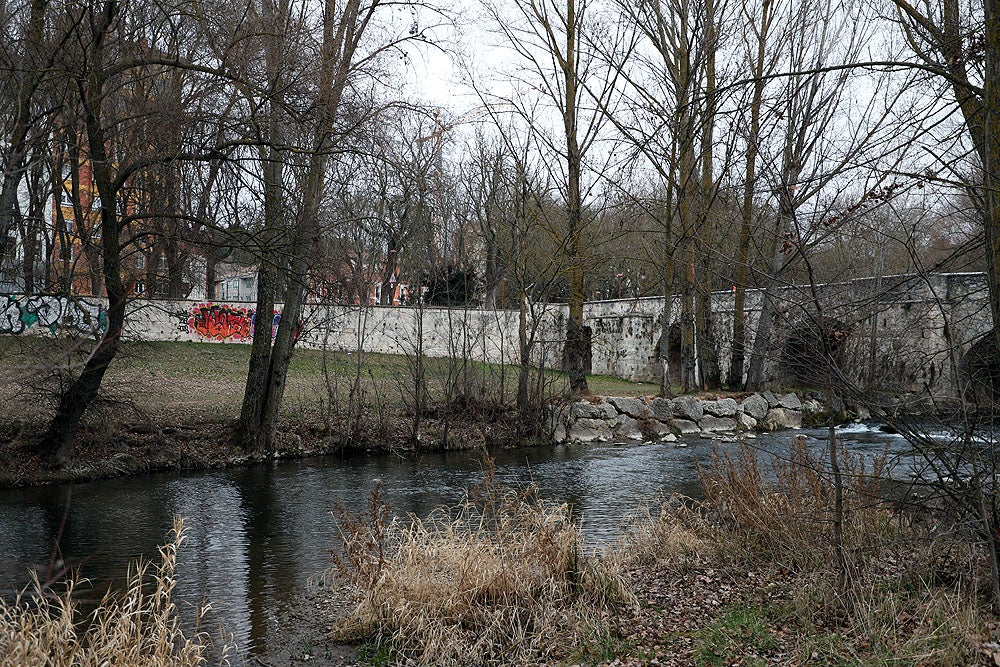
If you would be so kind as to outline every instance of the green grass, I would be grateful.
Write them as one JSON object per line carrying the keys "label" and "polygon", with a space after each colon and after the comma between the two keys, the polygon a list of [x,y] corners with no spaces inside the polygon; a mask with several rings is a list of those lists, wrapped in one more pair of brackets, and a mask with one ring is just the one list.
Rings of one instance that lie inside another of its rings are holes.
{"label": "green grass", "polygon": [[[123,407],[114,411],[126,419],[131,407],[137,415],[161,415],[182,421],[231,419],[238,414],[245,384],[250,345],[182,342],[131,342],[124,344],[106,376],[102,391],[104,398]],[[54,385],[51,376],[54,369],[79,372],[91,343],[74,343],[66,339],[0,336],[0,398],[8,417],[43,417],[51,410]],[[291,416],[318,414],[332,396],[344,398],[357,369],[357,357],[354,353],[328,352],[298,349],[291,365],[283,409]],[[490,397],[513,403],[517,367],[467,362],[465,366],[447,359],[425,359],[427,383],[432,399],[442,396],[449,378],[463,371],[474,385],[492,393]],[[405,356],[364,354],[361,375],[367,403],[402,409],[413,385],[410,361]],[[589,376],[591,391],[599,395],[656,395],[658,386],[599,376]],[[549,371],[545,378],[548,392],[555,396],[567,392],[568,383],[564,373]]]}
{"label": "green grass", "polygon": [[693,657],[696,665],[710,667],[721,667],[741,660],[744,665],[763,665],[767,662],[760,654],[777,649],[779,645],[777,640],[770,630],[765,613],[760,609],[740,605],[732,607],[718,619],[697,633]]}

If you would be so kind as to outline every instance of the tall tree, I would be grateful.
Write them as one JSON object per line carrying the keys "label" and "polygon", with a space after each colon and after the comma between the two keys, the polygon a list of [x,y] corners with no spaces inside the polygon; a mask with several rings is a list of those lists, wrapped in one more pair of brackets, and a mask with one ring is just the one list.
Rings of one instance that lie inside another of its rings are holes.
{"label": "tall tree", "polygon": [[[565,226],[562,247],[569,306],[564,359],[572,393],[587,394],[587,363],[589,338],[583,323],[586,268],[584,238],[589,218],[587,207],[594,180],[587,172],[596,143],[600,140],[606,118],[599,109],[609,107],[619,72],[602,67],[591,48],[592,32],[598,28],[590,15],[593,11],[588,0],[532,0],[515,3],[513,7],[490,5],[487,10],[509,46],[519,58],[522,68],[515,76],[520,84],[530,87],[533,92],[524,98],[516,95],[488,102],[510,107],[529,124],[539,150],[558,159],[550,168],[559,176],[557,186],[564,202]],[[552,128],[534,113],[540,97],[555,117]]]}
{"label": "tall tree", "polygon": [[[273,337],[269,326],[255,326],[243,404],[235,432],[238,443],[256,456],[271,450],[297,330],[320,233],[318,213],[325,194],[329,159],[344,146],[340,143],[354,120],[344,116],[344,102],[351,89],[362,90],[361,75],[383,54],[407,39],[426,39],[424,32],[418,25],[407,26],[401,33],[392,33],[390,24],[378,25],[378,17],[395,9],[393,3],[328,0],[322,5],[315,36],[307,20],[312,5],[284,0],[262,0],[259,8],[254,7],[256,25],[261,30],[264,79],[260,88],[248,91],[248,104],[263,113],[255,128],[262,138],[258,151],[265,216],[260,237],[260,261],[256,310],[261,323],[269,321],[280,289],[284,289],[282,318]],[[314,47],[314,63],[302,54]],[[252,67],[252,59],[242,65]]]}
{"label": "tall tree", "polygon": [[974,202],[980,213],[984,234],[991,311],[996,348],[1000,350],[1000,264],[1000,4],[995,0],[940,0],[914,4],[906,0],[891,0],[897,11],[898,23],[919,67],[934,74],[949,89],[963,121],[968,139],[981,167],[981,182],[970,184]]}

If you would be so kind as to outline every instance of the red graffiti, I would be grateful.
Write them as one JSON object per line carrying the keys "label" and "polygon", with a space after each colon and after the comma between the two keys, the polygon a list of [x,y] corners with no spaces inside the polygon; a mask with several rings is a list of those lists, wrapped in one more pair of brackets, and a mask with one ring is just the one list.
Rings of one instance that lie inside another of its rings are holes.
{"label": "red graffiti", "polygon": [[240,341],[252,338],[253,332],[254,313],[253,309],[206,303],[192,308],[188,323],[189,331],[209,339],[222,341],[227,340],[233,340]]}

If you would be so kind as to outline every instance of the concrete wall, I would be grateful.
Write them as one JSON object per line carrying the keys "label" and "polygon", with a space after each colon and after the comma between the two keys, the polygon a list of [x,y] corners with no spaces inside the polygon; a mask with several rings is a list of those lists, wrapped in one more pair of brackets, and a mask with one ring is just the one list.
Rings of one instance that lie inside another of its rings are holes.
{"label": "concrete wall", "polygon": [[[768,379],[780,383],[788,380],[790,340],[816,329],[812,323],[824,318],[836,320],[847,334],[842,352],[842,368],[856,380],[871,383],[873,379],[888,389],[938,395],[953,391],[956,363],[973,342],[991,329],[986,281],[982,274],[941,274],[868,279],[818,286],[819,307],[810,288],[786,287],[775,292],[778,309],[773,335],[766,345]],[[299,343],[305,347],[393,354],[416,352],[432,357],[460,356],[498,363],[518,363],[518,312],[508,311],[391,307],[310,306],[302,324]],[[587,303],[584,323],[592,328],[592,372],[638,381],[659,382],[662,297]],[[126,333],[133,339],[249,343],[257,318],[250,303],[135,300],[130,307]],[[64,331],[93,334],[103,328],[104,304],[100,299],[0,295],[0,333],[19,335],[54,335]],[[566,315],[566,306],[551,305],[529,322],[537,324],[534,362],[559,366]],[[734,294],[722,291],[713,295],[713,323],[723,371],[729,367]],[[761,292],[747,293],[748,331],[753,332],[760,312]],[[676,330],[680,313],[679,300],[674,299],[669,323]],[[280,304],[268,319],[273,328],[280,320]]]}
{"label": "concrete wall", "polygon": [[[394,307],[309,306],[301,324],[298,344],[304,347],[346,351],[362,350],[375,353],[410,354],[419,350],[427,357],[464,357],[496,363],[519,363],[519,312],[511,311]],[[138,300],[130,302],[126,325],[126,338],[155,341],[184,341],[249,344],[259,318],[251,304],[239,303],[155,300]],[[76,299],[46,296],[2,295],[0,299],[0,334],[21,335],[98,334],[105,326],[106,300],[94,298]],[[528,317],[529,330],[534,330],[533,361],[550,367],[559,364],[565,323],[565,306],[553,305],[539,308],[535,317]],[[280,303],[266,320],[275,330],[280,321],[282,309]]]}

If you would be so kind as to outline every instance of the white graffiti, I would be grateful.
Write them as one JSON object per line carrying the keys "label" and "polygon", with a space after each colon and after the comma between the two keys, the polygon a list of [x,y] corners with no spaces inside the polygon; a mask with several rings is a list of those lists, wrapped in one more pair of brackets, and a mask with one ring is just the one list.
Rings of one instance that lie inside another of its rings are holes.
{"label": "white graffiti", "polygon": [[90,335],[97,335],[104,330],[107,322],[102,306],[64,297],[48,296],[0,295],[0,334],[8,334],[19,335],[29,330],[36,329],[39,333],[46,332],[54,335],[60,332],[79,333]]}

